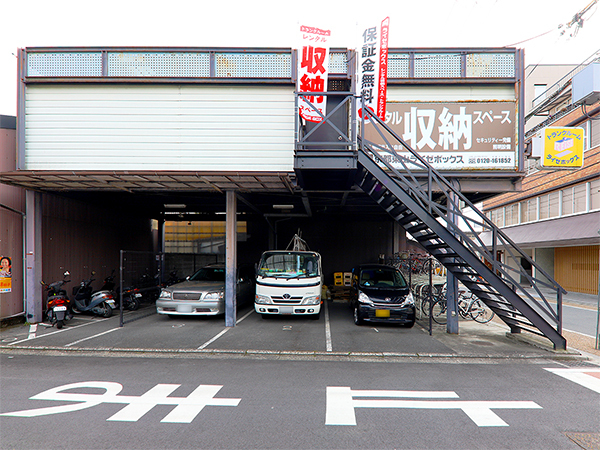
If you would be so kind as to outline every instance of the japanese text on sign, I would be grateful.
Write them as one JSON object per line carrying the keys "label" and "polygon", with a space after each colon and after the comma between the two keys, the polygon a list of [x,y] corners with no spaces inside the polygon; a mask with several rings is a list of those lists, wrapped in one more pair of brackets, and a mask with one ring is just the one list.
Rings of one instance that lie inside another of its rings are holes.
{"label": "japanese text on sign", "polygon": [[[436,168],[453,169],[514,169],[517,162],[515,138],[516,128],[515,114],[516,110],[515,102],[408,103],[388,102],[385,121],[398,136]],[[385,148],[387,144],[382,139],[371,123],[367,124],[365,130],[365,138]],[[399,143],[393,147],[395,151],[406,152],[405,148]],[[381,158],[386,159],[382,153]]]}
{"label": "japanese text on sign", "polygon": [[[331,34],[330,30],[324,30],[314,27],[300,26],[301,38],[301,48],[298,59],[298,86],[297,88],[299,93],[306,92],[312,93],[319,92],[325,92],[327,88],[329,57],[329,48],[327,42]],[[299,113],[305,120],[313,122],[321,122],[326,114],[326,96],[322,95],[308,95],[299,97]]]}
{"label": "japanese text on sign", "polygon": [[559,168],[579,168],[583,166],[584,152],[584,132],[583,128],[577,127],[564,128],[550,127],[544,128],[544,152],[543,157],[540,162],[542,167]]}
{"label": "japanese text on sign", "polygon": [[387,72],[389,29],[389,17],[382,21],[381,25],[377,27],[370,27],[363,30],[360,50],[359,48],[358,69],[359,77],[358,88],[361,99],[361,104],[358,111],[362,114],[362,108],[367,108],[376,113],[381,120],[385,119],[387,87]]}

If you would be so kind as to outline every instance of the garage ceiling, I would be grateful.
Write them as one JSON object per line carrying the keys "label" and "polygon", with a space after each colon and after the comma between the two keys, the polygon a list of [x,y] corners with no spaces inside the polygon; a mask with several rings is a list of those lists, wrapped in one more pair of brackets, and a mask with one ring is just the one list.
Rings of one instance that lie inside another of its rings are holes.
{"label": "garage ceiling", "polygon": [[247,214],[255,214],[271,217],[311,216],[315,214],[362,214],[386,216],[385,212],[357,187],[343,191],[307,191],[299,188],[295,173],[251,173],[235,174],[229,173],[165,172],[47,171],[15,171],[0,174],[0,183],[37,191],[52,193],[100,205],[117,210],[125,210],[151,218],[159,218],[163,216],[169,220],[198,220],[225,211],[225,191],[235,189],[238,199],[237,211]]}

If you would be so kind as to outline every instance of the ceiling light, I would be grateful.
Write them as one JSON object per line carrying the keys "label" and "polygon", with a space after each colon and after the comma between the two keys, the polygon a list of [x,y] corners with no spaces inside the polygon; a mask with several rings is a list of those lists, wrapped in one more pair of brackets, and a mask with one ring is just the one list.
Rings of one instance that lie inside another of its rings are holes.
{"label": "ceiling light", "polygon": [[186,208],[186,204],[164,204],[164,208],[171,209],[182,209]]}
{"label": "ceiling light", "polygon": [[290,210],[294,208],[294,206],[292,205],[273,205],[273,209],[284,210]]}

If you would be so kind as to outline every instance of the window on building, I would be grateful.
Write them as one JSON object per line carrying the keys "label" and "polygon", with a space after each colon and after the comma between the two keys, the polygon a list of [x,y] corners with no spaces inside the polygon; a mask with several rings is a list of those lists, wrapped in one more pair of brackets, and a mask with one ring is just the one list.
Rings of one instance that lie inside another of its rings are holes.
{"label": "window on building", "polygon": [[491,219],[494,224],[498,227],[503,227],[504,225],[504,208],[498,208],[500,209],[493,210],[492,213]]}
{"label": "window on building", "polygon": [[548,198],[549,196],[549,216],[550,218],[557,217],[560,215],[559,204],[559,192],[557,191],[555,192],[549,193]]}
{"label": "window on building", "polygon": [[549,195],[543,195],[539,197],[539,219],[545,219],[549,218]]}
{"label": "window on building", "polygon": [[[197,253],[224,254],[225,250],[225,241],[226,223],[223,221],[192,221],[188,222],[166,221],[164,226],[165,244],[165,253]],[[245,240],[247,231],[247,222],[238,220],[237,225],[238,240]]]}
{"label": "window on building", "polygon": [[580,125],[583,129],[584,131],[583,136],[584,134],[584,142],[583,147],[584,151],[585,151],[591,148],[591,122],[592,121],[588,120],[587,121]]}
{"label": "window on building", "polygon": [[574,213],[579,213],[586,212],[587,208],[586,201],[586,183],[580,184],[573,187],[573,203]]}
{"label": "window on building", "polygon": [[590,209],[595,210],[600,209],[600,178],[590,181]]}
{"label": "window on building", "polygon": [[515,225],[519,224],[519,205],[517,204],[513,204],[506,207],[506,226]]}
{"label": "window on building", "polygon": [[573,213],[573,188],[571,187],[563,190],[563,200],[562,205],[563,211],[563,215],[568,215]]}
{"label": "window on building", "polygon": [[542,103],[546,98],[547,88],[547,84],[534,84],[534,98],[532,104],[533,107],[535,107]]}

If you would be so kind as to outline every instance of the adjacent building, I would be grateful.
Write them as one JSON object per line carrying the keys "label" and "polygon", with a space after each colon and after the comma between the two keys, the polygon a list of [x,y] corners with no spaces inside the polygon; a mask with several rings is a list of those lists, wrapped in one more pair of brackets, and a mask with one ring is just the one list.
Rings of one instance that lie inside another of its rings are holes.
{"label": "adjacent building", "polygon": [[[577,66],[544,67],[534,66],[526,68],[529,91],[526,95],[525,132],[526,152],[529,156],[526,166],[527,173],[518,192],[505,193],[483,203],[483,210],[515,243],[529,252],[532,258],[546,269],[568,291],[598,295],[600,240],[600,58],[595,57]],[[569,127],[581,128],[583,132],[583,164],[580,168],[556,169],[543,167],[536,147],[546,127],[564,128]]]}

